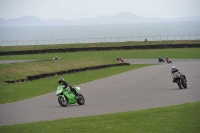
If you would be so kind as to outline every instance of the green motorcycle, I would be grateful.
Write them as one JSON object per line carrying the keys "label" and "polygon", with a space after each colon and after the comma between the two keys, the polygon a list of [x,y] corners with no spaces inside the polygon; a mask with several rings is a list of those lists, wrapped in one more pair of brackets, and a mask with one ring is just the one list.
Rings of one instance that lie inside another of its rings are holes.
{"label": "green motorcycle", "polygon": [[78,103],[80,105],[84,105],[85,101],[85,99],[83,95],[79,93],[78,92],[80,91],[80,87],[75,87],[74,89],[77,91],[78,96],[76,97],[72,91],[71,91],[69,87],[64,90],[64,85],[61,85],[57,87],[56,96],[58,96],[58,100],[59,104],[63,107],[65,107],[69,104],[73,104]]}

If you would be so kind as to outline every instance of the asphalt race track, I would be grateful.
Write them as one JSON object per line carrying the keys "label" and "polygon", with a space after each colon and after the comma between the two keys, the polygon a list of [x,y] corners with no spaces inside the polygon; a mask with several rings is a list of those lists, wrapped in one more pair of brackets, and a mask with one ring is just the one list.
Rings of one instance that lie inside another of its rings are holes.
{"label": "asphalt race track", "polygon": [[[135,63],[152,63],[150,64],[156,63],[161,65],[151,66],[130,71],[94,81],[79,85],[81,88],[80,94],[81,92],[85,97],[86,101],[85,105],[79,105],[77,104],[66,107],[61,107],[59,104],[55,95],[55,92],[44,95],[21,101],[12,103],[4,104],[0,104],[0,126],[5,125],[19,124],[23,123],[47,120],[52,120],[66,118],[86,116],[104,114],[127,111],[136,110],[174,105],[191,102],[200,101],[200,89],[199,85],[200,79],[200,60],[173,60],[173,64],[162,63],[158,63],[154,60],[149,60],[145,59],[141,60],[133,60],[127,59],[126,62]],[[186,75],[188,82],[188,88],[180,90],[176,84],[172,82],[172,77],[170,76],[171,66],[174,65],[182,71]]]}

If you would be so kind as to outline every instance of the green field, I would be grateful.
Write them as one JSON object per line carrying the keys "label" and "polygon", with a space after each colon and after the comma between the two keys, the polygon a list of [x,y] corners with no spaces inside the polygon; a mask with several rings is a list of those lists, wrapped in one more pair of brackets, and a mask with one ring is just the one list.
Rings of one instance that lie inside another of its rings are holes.
{"label": "green field", "polygon": [[[12,102],[21,100],[41,95],[52,92],[54,92],[58,84],[57,83],[58,76],[27,82],[12,84],[7,84],[2,81],[24,78],[29,75],[40,74],[42,73],[59,71],[69,69],[106,64],[117,63],[115,59],[118,55],[119,56],[125,59],[156,59],[158,55],[163,57],[168,56],[173,59],[200,59],[200,48],[185,48],[181,49],[168,49],[146,50],[130,50],[108,51],[93,51],[85,52],[63,53],[54,53],[30,55],[22,55],[0,56],[0,60],[50,60],[52,61],[19,63],[13,64],[4,64],[0,65],[0,92],[1,96],[0,100],[0,104]],[[200,102],[190,103],[176,106],[161,108],[143,110],[137,111],[125,112],[107,115],[92,116],[86,117],[65,119],[61,120],[38,122],[17,125],[5,126],[0,126],[0,132],[73,132],[85,132],[90,133],[97,132],[101,133],[106,132],[112,133],[119,132],[145,132],[143,133],[152,132],[186,132],[197,133],[200,129],[200,117],[197,117],[200,110]],[[154,64],[132,64],[134,65],[108,68],[99,70],[95,70],[70,74],[64,75],[62,76],[72,85],[76,85],[116,74],[127,71],[133,70],[139,68],[148,66]],[[50,59],[58,55],[63,60],[53,61]]]}

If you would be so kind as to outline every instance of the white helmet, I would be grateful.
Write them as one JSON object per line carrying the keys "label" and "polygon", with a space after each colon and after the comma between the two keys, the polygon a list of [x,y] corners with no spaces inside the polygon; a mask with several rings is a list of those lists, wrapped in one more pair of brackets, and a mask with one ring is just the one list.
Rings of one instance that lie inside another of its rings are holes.
{"label": "white helmet", "polygon": [[174,66],[171,67],[172,71],[173,70],[177,68]]}

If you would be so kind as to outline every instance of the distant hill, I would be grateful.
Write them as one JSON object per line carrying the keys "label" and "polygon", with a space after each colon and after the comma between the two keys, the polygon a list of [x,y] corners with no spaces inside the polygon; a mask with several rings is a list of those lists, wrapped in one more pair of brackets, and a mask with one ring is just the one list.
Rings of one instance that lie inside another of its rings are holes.
{"label": "distant hill", "polygon": [[121,24],[140,23],[146,23],[165,22],[175,22],[194,21],[200,21],[200,16],[192,17],[186,17],[169,19],[165,19],[153,17],[140,17],[132,13],[128,12],[121,12],[123,13],[119,13],[113,16],[100,16],[96,18],[86,18],[74,20],[55,19],[49,19],[43,20],[37,17],[31,16],[26,16],[14,19],[8,19],[10,20],[2,19],[0,17],[0,27],[21,26],[47,26],[66,25],[88,25],[107,24]]}
{"label": "distant hill", "polygon": [[7,19],[0,19],[0,26],[40,26],[48,24],[43,20],[37,17],[31,16],[26,16],[24,17],[20,17],[20,18],[5,20]]}

